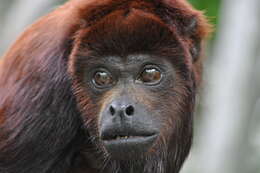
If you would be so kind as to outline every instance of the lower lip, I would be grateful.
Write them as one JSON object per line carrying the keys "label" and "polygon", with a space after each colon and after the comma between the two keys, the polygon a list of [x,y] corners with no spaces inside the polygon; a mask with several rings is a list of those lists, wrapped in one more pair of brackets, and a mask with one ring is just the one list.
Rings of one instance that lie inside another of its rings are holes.
{"label": "lower lip", "polygon": [[104,140],[104,144],[107,145],[133,145],[144,144],[152,142],[157,138],[157,137],[156,133],[155,135],[149,136],[139,136],[127,138],[122,138],[111,140]]}
{"label": "lower lip", "polygon": [[148,136],[139,136],[128,138],[123,138],[111,140],[104,140],[104,145],[107,151],[110,155],[113,158],[117,160],[128,160],[140,158],[141,155],[145,154],[154,143],[158,136],[158,134],[154,134],[156,135]]}

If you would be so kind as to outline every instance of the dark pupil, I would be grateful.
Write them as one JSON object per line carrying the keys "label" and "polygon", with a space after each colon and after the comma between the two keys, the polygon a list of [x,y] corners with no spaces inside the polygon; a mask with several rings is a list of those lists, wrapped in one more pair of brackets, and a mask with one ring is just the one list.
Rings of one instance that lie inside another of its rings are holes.
{"label": "dark pupil", "polygon": [[161,74],[157,69],[153,68],[147,68],[149,69],[145,69],[141,76],[141,80],[144,82],[149,83],[156,82],[161,79]]}
{"label": "dark pupil", "polygon": [[112,82],[112,77],[106,72],[97,72],[94,77],[94,80],[96,84],[102,86],[106,85],[110,85]]}

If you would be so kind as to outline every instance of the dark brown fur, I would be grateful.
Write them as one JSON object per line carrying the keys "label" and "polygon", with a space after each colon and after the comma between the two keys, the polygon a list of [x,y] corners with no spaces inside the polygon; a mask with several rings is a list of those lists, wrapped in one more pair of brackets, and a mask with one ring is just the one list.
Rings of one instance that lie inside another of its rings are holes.
{"label": "dark brown fur", "polygon": [[[95,173],[99,172],[110,173],[118,172],[123,173],[139,172],[152,173],[178,173],[189,152],[192,139],[192,115],[194,107],[196,92],[201,80],[201,52],[200,48],[203,40],[208,34],[210,28],[201,12],[195,10],[184,0],[73,0],[44,17],[27,29],[4,56],[0,71],[0,173]],[[138,53],[151,54],[166,57],[173,63],[176,68],[178,86],[172,88],[173,96],[166,91],[159,95],[155,92],[148,93],[144,92],[139,96],[135,95],[136,99],[143,100],[152,110],[168,108],[162,111],[167,115],[175,114],[166,118],[165,123],[174,133],[169,133],[166,127],[163,132],[158,145],[151,150],[152,155],[139,163],[109,161],[104,155],[102,147],[97,143],[96,138],[93,134],[97,133],[97,115],[102,106],[109,98],[113,92],[101,96],[91,93],[83,87],[81,69],[96,58],[85,58],[112,55],[118,55],[125,56]],[[160,103],[160,100],[154,100],[155,97],[164,100],[172,100],[173,103]],[[172,146],[174,152],[169,152]]]}

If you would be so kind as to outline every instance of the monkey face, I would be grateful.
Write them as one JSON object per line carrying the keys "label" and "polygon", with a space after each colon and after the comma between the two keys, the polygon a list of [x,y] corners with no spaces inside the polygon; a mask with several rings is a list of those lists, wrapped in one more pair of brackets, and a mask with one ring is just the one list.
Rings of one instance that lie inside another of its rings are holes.
{"label": "monkey face", "polygon": [[191,129],[190,117],[191,111],[188,115],[183,113],[187,107],[193,107],[186,104],[186,100],[193,100],[187,91],[189,88],[185,82],[179,71],[180,67],[175,66],[166,58],[149,55],[137,54],[135,55],[129,55],[125,57],[115,56],[106,56],[97,58],[89,56],[87,68],[83,68],[79,92],[82,92],[90,98],[83,106],[84,112],[83,118],[86,123],[86,128],[90,130],[91,136],[95,136],[97,143],[103,147],[105,153],[109,154],[112,158],[121,160],[139,158],[149,155],[157,150],[157,152],[164,148],[173,147],[175,141],[180,136],[184,135],[179,133],[188,133],[184,136],[190,135],[190,129],[185,132],[181,129],[185,123]]}
{"label": "monkey face", "polygon": [[[108,15],[106,20],[101,21],[90,29],[81,32],[76,46],[73,51],[71,56],[74,56],[71,61],[74,81],[74,92],[78,101],[86,127],[96,143],[103,149],[103,152],[115,159],[120,160],[148,157],[168,152],[172,150],[172,154],[186,155],[187,151],[182,151],[184,146],[190,150],[192,121],[191,115],[193,111],[194,98],[192,74],[187,59],[186,51],[178,37],[169,28],[152,17],[148,18],[144,17],[137,12],[134,12],[126,18],[116,12]],[[105,21],[115,21],[109,24]]]}
{"label": "monkey face", "polygon": [[[157,108],[165,106],[159,102],[167,102],[163,97],[160,101],[160,95],[168,95],[165,92],[171,88],[174,80],[174,71],[172,66],[166,61],[161,61],[157,58],[145,55],[131,55],[124,59],[116,56],[102,58],[98,64],[91,64],[91,66],[85,73],[85,83],[90,87],[92,92],[99,92],[101,95],[101,102],[98,117],[98,137],[108,152],[114,157],[122,159],[127,158],[127,156],[131,156],[140,155],[148,151],[157,142],[160,132],[163,127],[163,123],[162,118],[163,110]],[[123,152],[125,157],[120,158]]]}
{"label": "monkey face", "polygon": [[152,15],[148,17],[138,10],[134,10],[126,17],[119,11],[112,13],[96,24],[87,29],[78,32],[78,36],[75,42],[76,45],[73,50],[70,59],[70,69],[74,83],[73,88],[84,122],[86,128],[96,145],[103,149],[102,152],[114,159],[119,160],[132,160],[137,158],[162,157],[168,152],[174,155],[186,156],[190,148],[192,135],[192,117],[195,95],[195,87],[189,49],[175,31],[171,30]]}

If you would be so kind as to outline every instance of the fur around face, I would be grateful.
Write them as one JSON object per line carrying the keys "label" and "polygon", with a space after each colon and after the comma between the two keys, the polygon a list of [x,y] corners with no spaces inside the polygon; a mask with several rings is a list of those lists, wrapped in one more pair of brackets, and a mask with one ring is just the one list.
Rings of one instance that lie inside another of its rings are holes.
{"label": "fur around face", "polygon": [[[192,115],[195,99],[195,95],[201,79],[201,44],[210,31],[209,25],[201,12],[194,10],[185,0],[71,0],[63,6],[41,19],[26,30],[8,51],[2,59],[0,73],[0,173],[95,173],[99,172],[108,173],[133,173],[178,173],[190,150],[192,135]],[[179,91],[188,96],[183,98],[184,116],[181,124],[183,137],[177,136],[178,141],[169,141],[173,146],[178,147],[182,144],[182,149],[177,153],[171,153],[166,157],[161,155],[167,153],[166,146],[163,152],[159,151],[148,159],[140,162],[110,162],[105,166],[105,161],[97,146],[93,146],[92,137],[84,127],[82,117],[84,113],[92,116],[96,115],[95,104],[89,97],[84,97],[79,88],[80,76],[75,75],[80,64],[76,57],[81,53],[85,56],[90,54],[91,51],[100,54],[126,54],[139,52],[170,56],[177,51],[170,47],[178,42],[177,47],[181,49],[183,57],[179,62],[185,65],[181,68],[187,72],[189,80],[185,91]],[[133,33],[131,37],[127,37],[129,33]],[[79,51],[85,49],[90,52]],[[83,149],[85,154],[81,155]],[[134,35],[139,35],[135,39]],[[126,38],[129,42],[125,43]]]}

